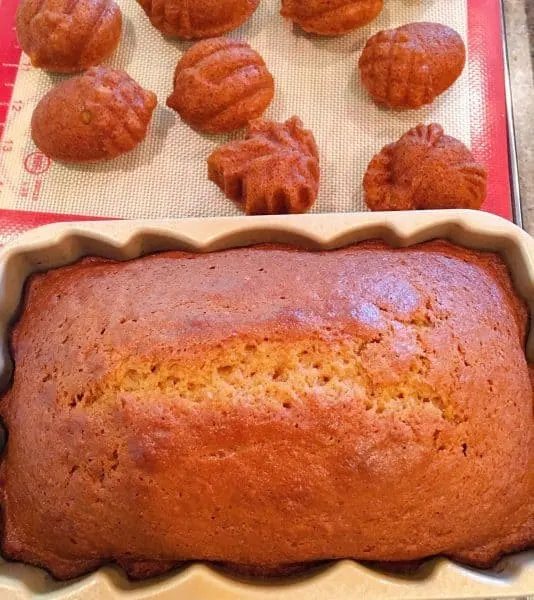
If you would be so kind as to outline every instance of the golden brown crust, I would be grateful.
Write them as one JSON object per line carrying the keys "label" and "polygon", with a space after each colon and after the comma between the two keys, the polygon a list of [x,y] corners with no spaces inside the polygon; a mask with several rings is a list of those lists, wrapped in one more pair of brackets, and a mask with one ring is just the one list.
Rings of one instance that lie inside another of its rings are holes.
{"label": "golden brown crust", "polygon": [[11,338],[15,368],[13,384],[2,400],[1,413],[10,435],[1,469],[4,555],[44,566],[59,578],[72,577],[108,561],[117,561],[139,578],[167,569],[177,562],[195,559],[231,563],[267,573],[275,567],[346,557],[378,561],[410,561],[440,553],[487,566],[503,552],[532,545],[531,507],[532,393],[524,351],[526,308],[514,293],[505,267],[497,257],[435,242],[396,251],[376,241],[336,251],[311,253],[279,246],[264,246],[198,255],[170,252],[123,263],[95,260],[33,276],[27,286],[22,312]]}
{"label": "golden brown crust", "polygon": [[421,22],[408,24],[395,29],[380,31],[368,40],[359,60],[359,66],[362,82],[376,103],[385,105],[391,108],[414,109],[431,103],[454,83],[461,74],[465,65],[466,53],[464,42],[458,33],[449,27],[436,23]]}
{"label": "golden brown crust", "polygon": [[318,195],[320,174],[318,150],[312,132],[304,129],[301,121],[297,117],[293,117],[283,124],[259,119],[250,123],[246,139],[228,143],[216,149],[208,158],[208,175],[210,180],[220,187],[227,197],[239,204],[248,215],[268,214],[301,213],[306,212],[314,203]]}
{"label": "golden brown crust", "polygon": [[282,7],[281,14],[308,32],[326,36],[334,36],[343,35],[367,24],[376,18],[383,8],[383,0],[282,0]]}
{"label": "golden brown crust", "polygon": [[22,0],[18,8],[16,18],[17,36],[21,47],[28,56],[34,66],[50,71],[68,73],[78,72],[101,63],[113,53],[120,40],[122,24],[121,10],[113,0]]}
{"label": "golden brown crust", "polygon": [[165,35],[187,39],[198,39],[215,37],[231,31],[241,25],[250,18],[259,5],[259,0],[137,0],[153,25]]}
{"label": "golden brown crust", "polygon": [[107,67],[93,67],[82,75],[62,82],[42,98],[35,109],[32,117],[31,130],[33,141],[43,153],[54,159],[69,162],[87,162],[110,159],[132,150],[145,138],[152,113],[157,103],[155,94],[142,88],[127,73]]}
{"label": "golden brown crust", "polygon": [[173,84],[173,92],[167,100],[167,105],[178,112],[183,120],[197,130],[212,133],[230,132],[243,127],[251,120],[261,117],[271,102],[274,94],[274,81],[261,56],[246,43],[223,38],[217,38],[199,42],[186,52],[176,67]]}
{"label": "golden brown crust", "polygon": [[445,135],[442,127],[437,124],[424,125],[420,124],[403,135],[398,141],[386,146],[371,160],[364,177],[363,183],[366,205],[374,211],[425,209],[479,209],[487,197],[487,168],[476,161],[467,147],[455,138]]}

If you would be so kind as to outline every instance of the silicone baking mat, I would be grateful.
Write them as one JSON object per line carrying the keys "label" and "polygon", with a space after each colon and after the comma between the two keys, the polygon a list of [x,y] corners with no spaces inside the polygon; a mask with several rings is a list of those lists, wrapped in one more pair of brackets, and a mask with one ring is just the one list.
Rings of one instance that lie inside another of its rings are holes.
{"label": "silicone baking mat", "polygon": [[[387,0],[381,16],[365,28],[336,40],[307,35],[279,16],[280,0],[264,0],[251,20],[230,36],[245,40],[262,54],[276,81],[276,97],[265,116],[282,121],[296,113],[315,134],[321,153],[322,176],[321,191],[313,212],[348,212],[364,210],[361,182],[368,161],[382,147],[419,122],[440,122],[447,132],[469,144],[477,158],[488,165],[490,174],[489,197],[483,209],[512,219],[505,92],[505,66],[502,44],[501,6],[498,0]],[[189,129],[165,104],[176,62],[190,44],[165,38],[153,27],[134,0],[118,0],[124,15],[123,39],[110,64],[124,69],[143,86],[156,92],[159,100],[148,137],[135,151],[109,162],[90,165],[69,165],[53,162],[34,148],[29,131],[31,113],[40,97],[65,77],[47,74],[31,66],[18,47],[13,26],[17,0],[0,0],[0,243],[4,243],[21,231],[49,222],[92,218],[162,218],[235,215],[241,212],[207,180],[206,158],[211,150],[230,136],[202,136]],[[454,27],[468,43],[468,65],[459,81],[430,107],[417,111],[390,111],[375,107],[360,84],[355,64],[366,39],[378,30],[413,21],[438,21]]]}

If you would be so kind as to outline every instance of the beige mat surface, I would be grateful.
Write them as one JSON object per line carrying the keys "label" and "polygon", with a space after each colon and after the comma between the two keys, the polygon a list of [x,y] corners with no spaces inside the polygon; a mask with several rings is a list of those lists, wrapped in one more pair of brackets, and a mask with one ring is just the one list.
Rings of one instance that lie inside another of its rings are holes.
{"label": "beige mat surface", "polygon": [[[165,106],[176,63],[188,47],[188,43],[166,39],[152,26],[135,0],[119,0],[125,18],[122,43],[109,64],[125,69],[142,85],[156,92],[159,102],[147,140],[133,152],[110,162],[80,166],[70,166],[54,163],[47,168],[39,156],[28,157],[35,149],[28,134],[31,113],[39,98],[63,78],[26,67],[19,69],[12,100],[18,107],[9,121],[4,139],[12,141],[13,151],[4,154],[0,166],[0,178],[4,183],[0,198],[0,208],[123,218],[218,216],[240,214],[238,210],[206,177],[206,156],[230,136],[203,136],[193,131]],[[296,113],[314,132],[320,149],[323,174],[319,199],[314,208],[315,213],[363,210],[361,183],[364,171],[373,154],[420,121],[441,123],[447,132],[469,144],[471,126],[469,76],[467,68],[457,83],[430,107],[419,111],[395,112],[376,108],[360,84],[355,64],[368,37],[379,30],[412,21],[437,21],[453,26],[466,40],[467,32],[467,8],[465,0],[389,0],[379,18],[365,28],[339,39],[315,38],[295,28],[279,15],[279,0],[265,0],[250,21],[230,35],[248,42],[262,54],[276,80],[276,97],[266,115],[270,118],[282,121]]]}

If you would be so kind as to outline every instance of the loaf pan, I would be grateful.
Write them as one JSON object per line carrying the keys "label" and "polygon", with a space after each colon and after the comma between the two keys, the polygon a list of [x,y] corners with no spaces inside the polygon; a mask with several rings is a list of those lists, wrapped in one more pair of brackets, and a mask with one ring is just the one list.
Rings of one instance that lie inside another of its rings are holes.
{"label": "loaf pan", "polygon": [[[0,385],[8,386],[12,367],[7,348],[7,333],[16,315],[24,282],[31,273],[68,264],[88,254],[122,260],[135,258],[156,251],[176,249],[206,252],[264,242],[284,242],[312,249],[330,249],[365,240],[380,238],[395,246],[408,246],[435,238],[445,238],[465,247],[499,252],[509,265],[516,286],[534,315],[534,240],[517,226],[490,214],[472,211],[430,211],[414,213],[378,213],[176,220],[172,221],[124,221],[53,224],[28,232],[0,251],[0,327],[3,343],[0,359]],[[454,564],[444,559],[429,560],[412,575],[393,575],[364,566],[349,560],[335,562],[296,578],[266,583],[236,578],[203,564],[195,564],[167,576],[140,583],[129,582],[118,568],[108,567],[72,582],[57,583],[42,570],[19,564],[0,562],[0,600],[46,599],[51,600],[234,600],[416,600],[455,600],[477,598],[509,598],[534,594],[534,552],[526,552],[504,558],[493,571],[479,571]],[[527,356],[534,362],[534,337],[531,332],[527,346]]]}

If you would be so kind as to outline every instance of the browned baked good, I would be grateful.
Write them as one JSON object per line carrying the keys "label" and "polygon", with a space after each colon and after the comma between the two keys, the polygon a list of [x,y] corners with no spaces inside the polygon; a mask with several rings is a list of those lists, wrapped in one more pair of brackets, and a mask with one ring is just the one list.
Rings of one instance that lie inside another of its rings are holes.
{"label": "browned baked good", "polygon": [[219,147],[208,158],[208,178],[219,186],[226,196],[239,204],[248,215],[294,213],[306,212],[314,203],[318,195],[320,173],[318,152],[315,140],[312,132],[303,128],[300,118],[293,117],[283,124],[259,119],[250,123],[246,139],[241,141],[234,141]]}
{"label": "browned baked good", "polygon": [[424,125],[420,124],[403,135],[397,142],[387,145],[371,161],[365,174],[363,182],[366,203],[370,209],[378,211],[391,210],[434,209],[479,209],[487,196],[487,168],[476,161],[468,148],[461,142],[455,138],[445,135],[442,126],[437,124]]}
{"label": "browned baked good", "polygon": [[394,108],[417,108],[433,102],[435,98],[448,89],[460,76],[465,65],[466,53],[464,42],[456,31],[442,24],[421,22],[412,23],[393,29],[378,32],[368,40],[359,60],[359,65],[362,81],[375,102]]}
{"label": "browned baked good", "polygon": [[114,0],[72,0],[68,2],[61,0],[21,0],[16,15],[16,28],[18,40],[22,49],[29,57],[33,65],[49,71],[69,73],[80,71],[99,64],[111,55],[117,47],[121,36],[122,18],[120,9]]}
{"label": "browned baked good", "polygon": [[258,6],[260,0],[197,0],[193,2],[186,0],[137,0],[154,26],[166,35],[180,37],[186,39],[198,39],[218,36],[237,28],[250,18]]}
{"label": "browned baked good", "polygon": [[528,523],[530,454],[533,444],[532,390],[524,350],[527,314],[499,257],[438,242],[402,249],[370,242],[336,251],[311,252],[278,246],[262,246],[207,254],[163,253],[124,263],[92,260],[31,277],[11,340],[15,368],[13,383],[0,402],[0,413],[10,435],[1,466],[2,548],[6,556],[47,567],[58,578],[72,577],[109,561],[118,561],[130,572],[142,577],[170,568],[174,561],[199,559],[262,567],[346,557],[402,562],[442,554],[486,567],[512,544],[522,548],[533,544],[534,530]]}
{"label": "browned baked good", "polygon": [[345,34],[367,24],[376,18],[383,8],[383,0],[282,0],[282,7],[281,14],[289,19],[306,31],[325,36],[336,36]]}
{"label": "browned baked good", "polygon": [[110,159],[134,149],[145,137],[157,99],[154,93],[143,89],[125,72],[102,66],[92,68],[82,75],[62,82],[45,95],[34,110],[31,123],[31,134],[36,146],[45,154],[53,159],[69,162],[89,162]]}
{"label": "browned baked good", "polygon": [[274,93],[274,81],[261,56],[246,43],[223,38],[200,41],[187,51],[178,63],[174,75],[173,92],[167,100],[167,105],[178,112],[183,120],[199,131],[214,133],[229,132],[243,127],[251,120],[262,116],[272,100]]}

